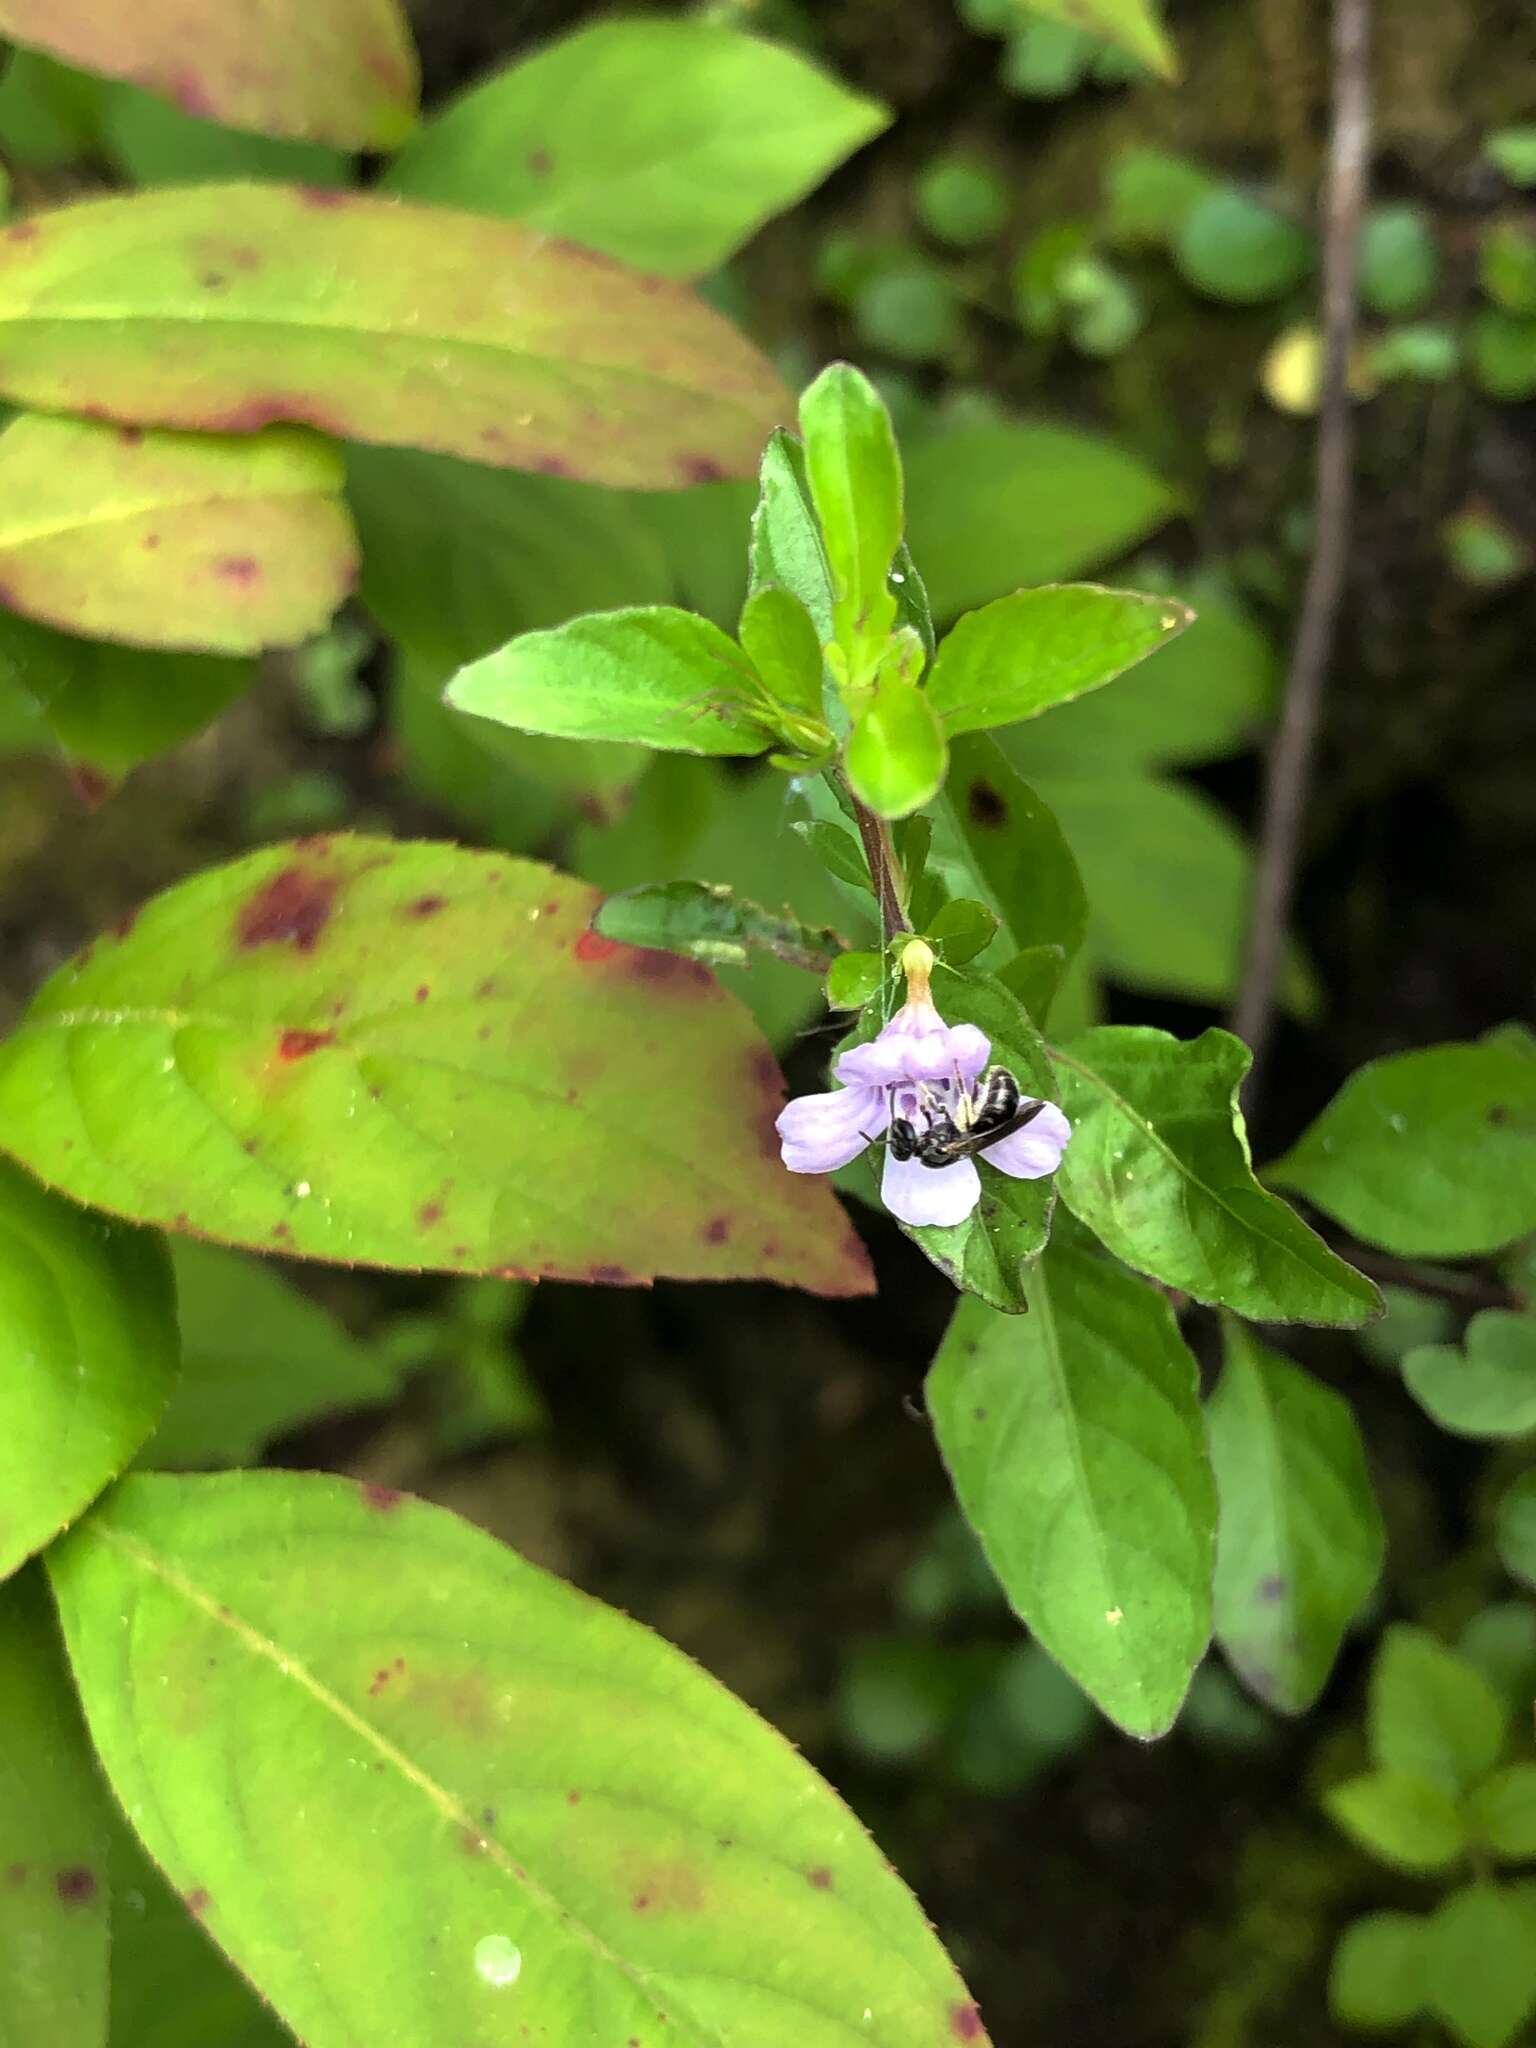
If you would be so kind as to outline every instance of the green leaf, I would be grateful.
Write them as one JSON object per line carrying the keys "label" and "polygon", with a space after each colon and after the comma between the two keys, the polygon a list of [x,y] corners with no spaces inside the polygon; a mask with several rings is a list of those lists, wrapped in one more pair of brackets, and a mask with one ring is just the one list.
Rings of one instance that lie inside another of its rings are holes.
{"label": "green leaf", "polygon": [[1502,1438],[1536,1429],[1536,1314],[1491,1309],[1474,1316],[1466,1331],[1464,1351],[1450,1344],[1424,1346],[1409,1351],[1402,1361],[1403,1379],[1416,1400],[1444,1429],[1473,1438]]}
{"label": "green leaf", "polygon": [[[349,1263],[639,1283],[651,1277],[778,1277],[793,1285],[859,1291],[869,1284],[863,1255],[826,1188],[785,1173],[767,1131],[783,1097],[779,1069],[747,1016],[698,964],[623,947],[588,930],[598,893],[541,865],[439,845],[339,836],[274,846],[192,878],[150,902],[124,937],[106,940],[53,975],[0,1053],[0,1130],[6,1146],[50,1181],[105,1209],[231,1242]],[[657,1158],[665,1162],[667,1202],[655,1201]]]}
{"label": "green leaf", "polygon": [[1023,949],[996,969],[996,977],[1021,1002],[1028,1013],[1044,1024],[1061,985],[1067,966],[1067,956],[1061,946],[1043,945]]}
{"label": "green leaf", "polygon": [[880,103],[849,91],[793,51],[702,19],[594,21],[472,87],[420,129],[386,173],[385,188],[437,203],[510,217],[652,271],[689,278],[718,267],[771,216],[790,207],[889,123]]}
{"label": "green leaf", "polygon": [[1536,314],[1536,243],[1524,227],[1510,219],[1491,223],[1483,237],[1480,256],[1479,279],[1485,294],[1507,312],[1523,318]]}
{"label": "green leaf", "polygon": [[1394,319],[1417,312],[1433,293],[1439,276],[1439,259],[1430,218],[1423,208],[1407,202],[1371,208],[1362,225],[1360,251],[1360,287],[1363,300],[1374,312]]}
{"label": "green leaf", "polygon": [[550,2041],[634,2038],[650,2048],[781,2042],[836,2048],[855,2035],[897,2048],[984,2037],[975,2010],[911,1897],[845,1807],[783,1740],[677,1651],[442,1511],[384,1490],[311,1475],[256,1473],[190,1479],[144,1476],[127,1481],[53,1559],[54,1579],[93,1738],[115,1790],[155,1858],[183,1894],[198,1894],[204,1926],[311,2048],[390,2038],[436,2045],[499,2040],[520,2023]]}
{"label": "green leaf", "polygon": [[903,530],[902,470],[889,413],[871,383],[848,363],[833,363],[802,393],[799,409],[808,484],[821,529],[833,582],[834,634],[852,660],[860,649],[880,647],[895,620],[895,598],[887,581]]}
{"label": "green leaf", "polygon": [[1182,631],[1193,614],[1171,600],[1105,589],[1088,583],[1017,591],[961,618],[942,642],[926,688],[948,736],[1023,721],[1099,687]]}
{"label": "green leaf", "polygon": [[1475,314],[1470,324],[1470,357],[1475,383],[1489,395],[1505,401],[1519,401],[1536,394],[1536,320],[1521,318],[1491,308]]}
{"label": "green leaf", "polygon": [[835,1009],[859,1010],[877,995],[884,981],[886,963],[883,954],[866,951],[853,951],[841,955],[831,963],[826,976],[826,995],[829,1006]]}
{"label": "green leaf", "polygon": [[1515,1862],[1536,1860],[1536,1763],[1520,1761],[1497,1770],[1470,1791],[1463,1810],[1471,1834],[1499,1859]]}
{"label": "green leaf", "polygon": [[80,639],[7,612],[0,612],[0,693],[55,738],[68,754],[110,780],[199,731],[250,683],[254,664],[188,653],[168,653]]}
{"label": "green leaf", "polygon": [[947,758],[946,742],[925,691],[900,673],[886,672],[876,685],[874,696],[856,722],[845,748],[844,764],[853,793],[882,818],[904,818],[932,800],[943,783]]}
{"label": "green leaf", "polygon": [[918,220],[930,235],[957,248],[974,248],[992,241],[1006,225],[1011,208],[1009,187],[994,167],[982,158],[958,152],[936,156],[923,167],[913,184],[913,204]]}
{"label": "green leaf", "polygon": [[841,941],[834,932],[805,925],[788,913],[775,914],[735,894],[728,885],[678,881],[638,885],[610,896],[596,909],[593,930],[636,946],[656,948],[711,964],[747,965],[750,951],[759,949],[788,964],[818,974],[826,972]]}
{"label": "green leaf", "polygon": [[927,923],[926,935],[948,965],[956,967],[964,965],[986,950],[999,932],[1000,920],[996,913],[980,902],[964,898],[958,898],[945,903]]}
{"label": "green leaf", "polygon": [[1174,261],[1187,282],[1210,297],[1235,304],[1256,305],[1284,297],[1306,278],[1313,265],[1313,239],[1305,229],[1234,186],[1219,186],[1197,203],[1186,216],[1174,247]]}
{"label": "green leaf", "polygon": [[1508,1709],[1481,1672],[1420,1627],[1398,1622],[1387,1629],[1372,1672],[1369,1705],[1369,1732],[1372,1757],[1384,1769],[1411,1774],[1456,1795],[1487,1773],[1497,1760],[1507,1733]]}
{"label": "green leaf", "polygon": [[33,51],[19,48],[10,51],[0,82],[0,139],[10,160],[26,168],[54,170],[87,156],[96,144],[102,82]]}
{"label": "green leaf", "polygon": [[343,469],[338,453],[303,430],[277,429],[258,435],[210,437],[112,428],[93,421],[25,415],[0,434],[0,577],[9,608],[83,634],[147,645],[246,655],[269,645],[292,645],[322,628],[351,590],[357,567],[356,540],[340,497]]}
{"label": "green leaf", "polygon": [[1497,1505],[1495,1535],[1500,1560],[1510,1575],[1529,1587],[1536,1587],[1536,1471],[1526,1471],[1518,1476],[1503,1493]]}
{"label": "green leaf", "polygon": [[1510,183],[1523,188],[1536,185],[1536,125],[1515,125],[1492,132],[1485,136],[1483,144],[1484,153]]}
{"label": "green leaf", "polygon": [[761,754],[774,737],[764,721],[771,711],[755,672],[735,641],[698,614],[667,606],[651,606],[583,616],[556,628],[523,635],[457,671],[444,694],[451,707],[521,730],[572,739],[627,741],[656,749],[704,754]]}
{"label": "green leaf", "polygon": [[298,420],[343,438],[417,446],[501,466],[540,469],[612,484],[658,488],[752,471],[765,437],[789,404],[768,365],[726,322],[683,288],[638,276],[600,256],[519,226],[380,196],[250,183],[174,188],[90,201],[34,215],[6,242],[0,268],[0,392],[43,409],[92,410],[113,418],[244,434],[277,420]]}
{"label": "green leaf", "polygon": [[1133,144],[1120,151],[1108,164],[1104,184],[1104,231],[1111,242],[1123,247],[1169,247],[1191,210],[1214,186],[1210,173],[1189,159],[1157,149]]}
{"label": "green leaf", "polygon": [[343,151],[312,142],[278,139],[226,126],[201,117],[131,83],[98,80],[99,148],[134,184],[155,185],[249,178],[346,187],[354,182],[353,162]]}
{"label": "green leaf", "polygon": [[1508,1600],[1485,1607],[1470,1618],[1456,1646],[1460,1655],[1484,1675],[1517,1714],[1525,1714],[1536,1694],[1536,1610],[1526,1601]]}
{"label": "green leaf", "polygon": [[740,645],[773,699],[819,723],[823,717],[822,698],[823,662],[821,642],[804,604],[787,589],[777,586],[763,586],[750,594],[741,614],[739,633]]}
{"label": "green leaf", "polygon": [[1531,1914],[1525,1902],[1508,1892],[1480,1882],[1451,1894],[1439,1905],[1428,1926],[1422,1969],[1428,2004],[1466,2048],[1505,2048],[1536,2009],[1536,1945]]}
{"label": "green leaf", "polygon": [[804,447],[787,432],[777,429],[767,443],[760,467],[758,503],[752,516],[749,546],[749,597],[769,587],[779,587],[798,599],[808,611],[820,645],[833,638],[833,596],[832,577],[810,493]]}
{"label": "green leaf", "polygon": [[1007,422],[952,430],[911,446],[906,455],[908,541],[924,576],[936,617],[948,618],[1023,586],[1068,579],[1117,556],[1161,525],[1178,508],[1174,495],[1142,466],[1109,442],[1048,424]]}
{"label": "green leaf", "polygon": [[1221,1505],[1214,1595],[1217,1641],[1249,1689],[1281,1712],[1302,1713],[1315,1702],[1332,1668],[1345,1631],[1374,1590],[1384,1560],[1385,1534],[1354,1416],[1343,1398],[1229,1320],[1222,1377],[1207,1409],[1211,1453]]}
{"label": "green leaf", "polygon": [[1179,590],[1195,612],[1190,626],[1153,651],[1136,679],[1059,706],[1009,735],[1008,746],[1026,775],[1094,778],[1116,769],[1202,762],[1251,749],[1277,696],[1277,662],[1265,634],[1220,581],[1209,576],[1193,578]]}
{"label": "green leaf", "polygon": [[1390,1865],[1419,1875],[1439,1871],[1453,1864],[1463,1851],[1465,1835],[1455,1802],[1442,1786],[1403,1770],[1380,1769],[1335,1785],[1322,1800],[1329,1817],[1365,1851]]}
{"label": "green leaf", "polygon": [[871,882],[867,866],[857,841],[842,827],[822,820],[796,821],[795,828],[831,875],[852,887],[867,892],[871,892]]}
{"label": "green leaf", "polygon": [[264,1261],[184,1239],[171,1247],[183,1357],[182,1377],[138,1461],[157,1468],[255,1464],[274,1438],[337,1412],[376,1407],[396,1394],[399,1378],[379,1348],[354,1339],[339,1322]]}
{"label": "green leaf", "polygon": [[105,1857],[105,1801],[63,1663],[56,1627],[40,1574],[29,1570],[0,1587],[0,1698],[4,1699],[5,1736],[0,1748],[0,1953],[0,2038],[17,2048],[104,2048],[107,2038],[109,1933]]}
{"label": "green leaf", "polygon": [[960,1501],[1013,1605],[1039,1640],[1117,1724],[1136,1736],[1154,1736],[1170,1727],[1210,1636],[1210,1583],[1216,1509],[1197,1395],[1197,1371],[1164,1297],[1107,1262],[1056,1241],[1029,1271],[1027,1317],[1000,1317],[977,1301],[961,1301],[927,1382],[926,1403]]}
{"label": "green leaf", "polygon": [[1375,1912],[1356,1919],[1346,1928],[1333,1953],[1328,1986],[1329,2005],[1333,2015],[1347,2025],[1368,2029],[1399,2027],[1414,2018],[1424,2007],[1425,1916],[1401,1912]]}
{"label": "green leaf", "polygon": [[1019,777],[995,742],[983,734],[956,739],[950,750],[950,770],[935,812],[934,862],[958,889],[981,898],[1002,919],[1013,948],[1060,947],[1062,967],[1075,955],[1082,941],[1088,914],[1087,900],[1075,859],[1050,808]]}
{"label": "green leaf", "polygon": [[1059,1175],[1062,1200],[1117,1256],[1160,1282],[1254,1319],[1356,1325],[1380,1308],[1376,1288],[1337,1256],[1285,1205],[1254,1180],[1238,1094],[1252,1057],[1239,1040],[1216,1028],[1187,1043],[1151,1027],[1107,1026],[1091,1030],[1054,1055],[1073,1132]]}
{"label": "green leaf", "polygon": [[[1045,1245],[1055,1188],[1051,1179],[1019,1180],[980,1160],[982,1195],[978,1206],[964,1222],[950,1226],[901,1226],[902,1230],[957,1287],[1010,1315],[1025,1310],[1027,1267]],[[1012,1069],[1025,1095],[1055,1100],[1059,1092],[1039,1034],[1014,997],[1001,983],[972,969],[961,972],[939,964],[933,972],[933,999],[947,1023],[971,1022],[981,1027],[991,1042],[991,1059]],[[881,1020],[866,1011],[860,1034],[873,1036]],[[873,1183],[879,1179],[874,1153],[866,1155]]]}
{"label": "green leaf", "polygon": [[103,10],[82,0],[0,0],[0,33],[110,77],[135,80],[192,113],[266,133],[328,142],[352,149],[386,150],[397,145],[416,119],[418,67],[406,19],[396,0],[335,0],[318,10],[298,0],[265,0],[261,10],[221,9],[189,40],[186,18],[169,9]]}
{"label": "green leaf", "polygon": [[0,1157],[0,1579],[70,1524],[124,1467],[153,1428],[176,1378],[178,1351],[174,1298],[164,1246],[155,1236],[90,1217]]}
{"label": "green leaf", "polygon": [[635,500],[596,485],[480,466],[418,451],[356,447],[348,451],[348,490],[363,546],[361,594],[369,611],[389,633],[447,670],[468,663],[522,632],[559,625],[578,614],[661,602],[675,596],[662,543],[636,512]]}
{"label": "green leaf", "polygon": [[[1251,897],[1251,856],[1228,814],[1202,792],[1175,781],[1129,771],[1065,775],[1054,771],[1036,776],[1039,791],[1059,817],[1081,866],[1093,914],[1089,942],[1106,973],[1129,987],[1216,1003],[1235,990]],[[1316,1002],[1312,983],[1294,957],[1282,988],[1291,1012],[1308,1015]],[[1009,732],[1001,743],[1025,776],[1035,776],[1029,743],[1022,732]]]}
{"label": "green leaf", "polygon": [[1359,1333],[1360,1346],[1377,1365],[1396,1370],[1410,1350],[1448,1338],[1458,1320],[1448,1300],[1389,1283],[1380,1287],[1386,1313]]}
{"label": "green leaf", "polygon": [[1175,79],[1179,72],[1174,51],[1160,20],[1160,9],[1150,0],[1014,0],[1020,12],[1030,15],[1043,15],[1066,26],[1107,41],[1165,79]]}
{"label": "green leaf", "polygon": [[1404,1256],[1474,1256],[1493,1251],[1536,1228],[1536,1062],[1505,1043],[1441,1045],[1385,1057],[1362,1066],[1266,1177],[1299,1192],[1363,1240]]}

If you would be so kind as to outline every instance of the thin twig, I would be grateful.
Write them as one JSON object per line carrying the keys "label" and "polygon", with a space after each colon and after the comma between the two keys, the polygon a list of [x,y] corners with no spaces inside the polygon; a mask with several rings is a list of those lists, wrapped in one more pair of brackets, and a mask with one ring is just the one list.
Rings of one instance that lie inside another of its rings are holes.
{"label": "thin twig", "polygon": [[1348,383],[1356,322],[1359,225],[1364,201],[1370,143],[1370,0],[1334,0],[1332,31],[1332,106],[1323,233],[1324,364],[1316,447],[1313,544],[1279,725],[1270,754],[1246,960],[1232,1028],[1254,1048],[1254,1072],[1248,1088],[1251,1105],[1268,1043],[1291,903],[1323,684],[1332,649],[1345,579],[1350,532],[1354,430]]}
{"label": "thin twig", "polygon": [[911,928],[904,908],[901,870],[888,823],[862,803],[845,784],[874,887],[880,914],[883,940],[888,941],[894,934]]}

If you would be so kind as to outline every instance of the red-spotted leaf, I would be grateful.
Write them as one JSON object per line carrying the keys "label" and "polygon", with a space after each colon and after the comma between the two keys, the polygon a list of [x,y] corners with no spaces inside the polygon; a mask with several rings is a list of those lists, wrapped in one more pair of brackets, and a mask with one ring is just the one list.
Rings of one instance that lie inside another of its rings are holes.
{"label": "red-spotted leaf", "polygon": [[357,541],[340,493],[345,474],[338,451],[304,429],[275,428],[254,436],[208,436],[113,427],[87,420],[25,414],[0,435],[0,599],[14,611],[90,636],[148,646],[243,654],[297,643],[322,629],[352,588],[358,565]]}
{"label": "red-spotted leaf", "polygon": [[282,419],[312,424],[343,438],[410,446],[615,485],[661,488],[754,471],[765,439],[791,403],[762,355],[687,289],[520,225],[394,199],[327,189],[238,183],[154,190],[82,203],[33,216],[0,233],[0,391],[25,403],[174,426],[243,433]]}
{"label": "red-spotted leaf", "polygon": [[415,53],[398,0],[261,0],[261,4],[208,6],[205,0],[153,0],[153,4],[102,6],[98,0],[0,0],[0,33],[92,71],[131,81],[164,95],[188,114],[267,134],[312,139],[354,149],[387,149],[399,143],[414,124],[419,80]]}
{"label": "red-spotted leaf", "polygon": [[49,1562],[92,1736],[118,1796],[150,1850],[214,1937],[310,2048],[499,2048],[525,2039],[557,2048],[944,2048],[987,2040],[978,2012],[912,1898],[854,1818],[788,1743],[677,1651],[437,1507],[317,1475],[257,1472],[196,1478],[129,1479]]}
{"label": "red-spotted leaf", "polygon": [[621,944],[588,930],[600,893],[543,865],[441,845],[338,836],[272,847],[183,883],[150,902],[123,936],[106,936],[51,978],[0,1053],[0,1142],[47,1181],[102,1209],[235,1243],[346,1262],[638,1284],[653,1278],[768,1278],[832,1295],[866,1292],[872,1283],[863,1252],[829,1189],[783,1172],[772,1122],[783,1098],[780,1071],[747,1012],[699,963]]}

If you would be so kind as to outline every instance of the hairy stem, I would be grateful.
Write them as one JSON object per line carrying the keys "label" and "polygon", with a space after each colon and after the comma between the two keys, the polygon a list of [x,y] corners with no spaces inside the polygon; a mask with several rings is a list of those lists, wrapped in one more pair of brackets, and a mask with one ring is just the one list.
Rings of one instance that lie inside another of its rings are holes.
{"label": "hairy stem", "polygon": [[1323,685],[1333,645],[1345,578],[1352,505],[1353,423],[1348,383],[1357,312],[1358,244],[1370,145],[1370,0],[1334,0],[1332,34],[1332,108],[1323,225],[1324,366],[1315,460],[1314,539],[1278,729],[1270,753],[1246,959],[1232,1025],[1255,1052],[1247,1099],[1253,1101],[1268,1044],[1291,904]]}
{"label": "hairy stem", "polygon": [[874,888],[880,915],[883,941],[888,941],[894,934],[911,928],[905,911],[902,872],[894,847],[889,824],[860,802],[844,780],[843,785],[851,804]]}

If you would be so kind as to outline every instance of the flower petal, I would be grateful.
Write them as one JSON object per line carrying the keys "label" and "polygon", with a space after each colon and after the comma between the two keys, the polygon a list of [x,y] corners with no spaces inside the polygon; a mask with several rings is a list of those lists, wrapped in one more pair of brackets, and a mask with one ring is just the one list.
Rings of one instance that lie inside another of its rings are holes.
{"label": "flower petal", "polygon": [[975,1207],[981,1194],[980,1178],[973,1160],[963,1159],[938,1169],[926,1167],[915,1159],[900,1161],[888,1150],[882,1179],[881,1196],[885,1207],[901,1221],[911,1225],[952,1225],[963,1221]]}
{"label": "flower petal", "polygon": [[1063,1112],[1053,1104],[1047,1104],[1029,1124],[984,1149],[980,1157],[1014,1178],[1028,1179],[1045,1177],[1056,1171],[1071,1134],[1071,1126]]}
{"label": "flower petal", "polygon": [[795,1098],[785,1106],[776,1120],[784,1165],[791,1171],[805,1173],[831,1172],[848,1163],[864,1149],[869,1138],[881,1134],[889,1117],[884,1091],[866,1087],[852,1087]]}
{"label": "flower petal", "polygon": [[890,1029],[888,1025],[874,1041],[854,1046],[839,1055],[833,1066],[834,1076],[848,1084],[875,1087],[887,1086],[908,1077],[908,1049],[906,1040],[886,1036]]}
{"label": "flower petal", "polygon": [[984,1069],[990,1056],[991,1044],[986,1034],[973,1024],[963,1023],[948,1029],[948,1052],[953,1065],[967,1081],[974,1080]]}

